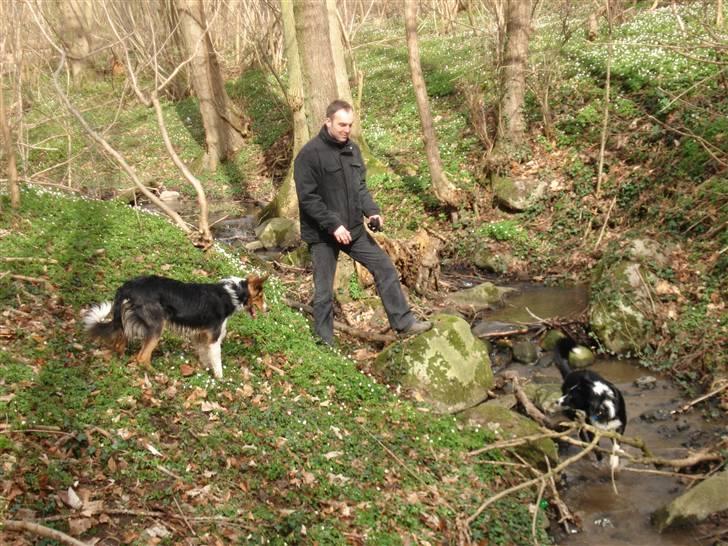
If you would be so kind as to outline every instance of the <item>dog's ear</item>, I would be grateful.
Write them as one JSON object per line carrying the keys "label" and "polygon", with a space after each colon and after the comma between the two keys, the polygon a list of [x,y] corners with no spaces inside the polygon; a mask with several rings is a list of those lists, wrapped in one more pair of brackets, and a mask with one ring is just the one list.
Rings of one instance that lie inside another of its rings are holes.
{"label": "dog's ear", "polygon": [[266,276],[261,277],[254,275],[250,275],[247,279],[248,287],[253,291],[257,292],[262,290],[262,286],[264,282],[269,278],[269,274],[264,275]]}

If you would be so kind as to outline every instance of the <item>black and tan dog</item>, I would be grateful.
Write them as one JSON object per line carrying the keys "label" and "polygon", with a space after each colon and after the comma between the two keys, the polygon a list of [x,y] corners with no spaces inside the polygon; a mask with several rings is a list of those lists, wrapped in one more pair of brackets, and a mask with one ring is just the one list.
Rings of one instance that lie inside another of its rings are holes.
{"label": "black and tan dog", "polygon": [[252,275],[245,279],[231,277],[223,279],[217,283],[188,283],[160,276],[144,276],[125,282],[117,291],[113,302],[104,302],[96,305],[84,314],[83,319],[86,330],[93,337],[105,340],[119,354],[124,354],[128,342],[137,339],[143,340],[141,347],[135,358],[140,364],[149,365],[152,353],[158,344],[165,326],[190,335],[197,348],[200,360],[206,368],[211,368],[216,378],[222,379],[221,345],[226,333],[226,323],[229,317],[237,311],[247,309],[252,316],[265,310],[263,284],[267,278]]}

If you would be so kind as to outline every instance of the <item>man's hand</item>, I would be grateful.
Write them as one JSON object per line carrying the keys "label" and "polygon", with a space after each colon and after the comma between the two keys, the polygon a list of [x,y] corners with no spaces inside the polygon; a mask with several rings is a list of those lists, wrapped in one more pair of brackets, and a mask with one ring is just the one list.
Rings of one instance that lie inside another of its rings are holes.
{"label": "man's hand", "polygon": [[349,245],[352,241],[350,232],[342,225],[333,232],[334,238],[341,244],[345,245]]}

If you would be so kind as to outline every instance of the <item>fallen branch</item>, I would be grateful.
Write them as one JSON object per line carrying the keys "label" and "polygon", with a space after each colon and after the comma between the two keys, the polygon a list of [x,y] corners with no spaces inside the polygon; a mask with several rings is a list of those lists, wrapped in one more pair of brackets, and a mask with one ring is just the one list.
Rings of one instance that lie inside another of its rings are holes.
{"label": "fallen branch", "polygon": [[33,284],[42,284],[49,290],[53,290],[53,285],[47,280],[42,278],[26,276],[24,275],[11,274],[10,277],[15,280],[26,282]]}
{"label": "fallen branch", "polygon": [[721,462],[725,461],[725,457],[720,453],[706,449],[692,454],[680,459],[671,459],[656,457],[632,458],[632,462],[638,464],[658,466],[663,466],[675,468],[689,468],[705,462]]}
{"label": "fallen branch", "polygon": [[[349,326],[339,321],[334,320],[334,328],[354,337],[368,341],[386,344],[396,341],[396,337],[392,335],[384,335],[366,331],[359,330]],[[306,304],[285,298],[284,301],[288,306],[297,310],[305,312],[313,317],[313,308]]]}
{"label": "fallen branch", "polygon": [[[569,525],[569,522],[576,527],[576,520],[566,504],[561,498],[558,492],[553,474],[552,474],[548,479],[549,486],[553,497],[553,503],[559,513],[559,518],[558,523],[562,524],[564,529],[567,534],[571,534],[572,531]],[[547,467],[550,471],[550,465],[548,457],[544,457],[546,462]]]}
{"label": "fallen branch", "polygon": [[54,264],[58,264],[57,260],[53,259],[34,257],[0,257],[0,261],[7,262],[32,262]]}
{"label": "fallen branch", "polygon": [[559,473],[565,468],[582,458],[592,451],[597,445],[602,436],[598,432],[587,447],[580,452],[573,456],[546,473],[538,477],[519,484],[502,491],[486,500],[465,522],[469,525],[489,506],[495,502],[513,493],[529,487]]}
{"label": "fallen branch", "polygon": [[721,386],[706,394],[686,404],[675,410],[671,411],[672,415],[681,413],[687,410],[701,402],[710,398],[720,393],[725,390],[728,386],[728,382],[724,382]]}
{"label": "fallen branch", "polygon": [[506,380],[511,382],[516,398],[530,418],[537,422],[542,426],[546,426],[547,420],[546,416],[531,402],[519,384],[519,377],[517,373],[512,371],[506,371],[503,375]]}
{"label": "fallen branch", "polygon": [[531,443],[544,439],[563,438],[570,434],[577,428],[573,425],[563,431],[558,432],[550,430],[540,433],[502,441],[493,443],[486,446],[472,451],[467,454],[467,456],[475,456],[482,453],[498,449],[503,449],[520,446],[524,444]]}
{"label": "fallen branch", "polygon": [[6,520],[0,523],[0,528],[6,530],[21,532],[26,531],[42,537],[57,540],[62,543],[74,546],[88,546],[88,544],[78,540],[62,532],[33,522],[20,520]]}

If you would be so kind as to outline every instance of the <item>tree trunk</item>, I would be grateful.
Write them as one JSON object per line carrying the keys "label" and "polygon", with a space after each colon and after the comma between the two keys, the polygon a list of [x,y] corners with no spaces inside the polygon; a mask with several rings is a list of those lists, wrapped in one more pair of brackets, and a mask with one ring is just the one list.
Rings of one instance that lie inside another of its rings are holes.
{"label": "tree trunk", "polygon": [[230,159],[243,143],[244,130],[241,118],[235,111],[224,87],[224,83],[205,17],[202,0],[176,0],[176,6],[179,13],[180,30],[188,55],[193,56],[190,64],[193,87],[199,101],[204,128],[207,148],[204,163],[206,169],[215,171],[220,162]]}
{"label": "tree trunk", "polygon": [[718,29],[722,29],[724,21],[723,10],[723,0],[716,0],[716,26]]}
{"label": "tree trunk", "polygon": [[[4,94],[3,89],[3,82],[0,81],[0,130],[2,137],[3,152],[6,158],[6,174],[8,181],[8,190],[10,197],[10,201],[12,209],[18,209],[20,204],[20,195],[18,183],[18,176],[16,160],[16,148],[15,141],[12,137],[10,113],[6,111]],[[5,40],[0,40],[0,59],[6,60]],[[7,5],[0,5],[0,15],[3,19],[10,14],[5,13]]]}
{"label": "tree trunk", "polygon": [[[293,140],[292,159],[296,157],[301,148],[310,138],[304,102],[301,65],[294,16],[293,0],[281,0],[281,14],[284,42],[284,47],[287,60],[288,78],[288,84],[287,97],[293,120]],[[276,217],[284,217],[296,220],[299,216],[298,203],[293,176],[293,161],[291,161],[287,174],[273,201],[265,209],[261,215],[261,219]]]}
{"label": "tree trunk", "polygon": [[294,0],[293,5],[297,40],[301,62],[303,91],[308,130],[310,135],[314,135],[318,133],[325,119],[326,107],[334,100],[338,98],[338,92],[335,71],[335,65],[331,48],[327,9],[324,2],[305,0]]}
{"label": "tree trunk", "polygon": [[71,75],[75,81],[82,74],[89,62],[88,56],[92,49],[92,31],[91,27],[93,19],[93,3],[86,0],[58,0],[60,19],[58,33],[66,49],[68,58]]}
{"label": "tree trunk", "polygon": [[501,114],[504,119],[502,138],[517,146],[523,144],[525,129],[525,123],[523,111],[526,87],[525,77],[528,52],[530,25],[531,4],[530,0],[508,0],[506,18],[506,39],[504,59],[502,70],[503,78],[503,96],[501,104]]}
{"label": "tree trunk", "polygon": [[[333,56],[335,76],[337,89],[337,98],[347,101],[350,104],[355,105],[351,91],[345,57],[341,26],[337,12],[336,0],[326,0],[330,38],[330,44]],[[351,134],[351,138],[357,142],[362,148],[366,146],[363,141],[360,113],[355,108],[355,119]]]}
{"label": "tree trunk", "polygon": [[442,204],[456,208],[458,204],[456,189],[449,181],[442,167],[438,144],[433,125],[425,83],[421,68],[417,34],[417,22],[416,18],[417,0],[405,0],[405,24],[411,76],[421,122],[426,154],[431,174],[433,193]]}

